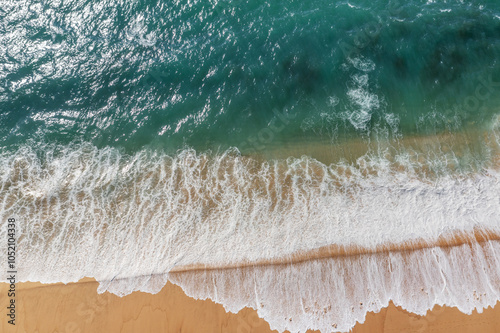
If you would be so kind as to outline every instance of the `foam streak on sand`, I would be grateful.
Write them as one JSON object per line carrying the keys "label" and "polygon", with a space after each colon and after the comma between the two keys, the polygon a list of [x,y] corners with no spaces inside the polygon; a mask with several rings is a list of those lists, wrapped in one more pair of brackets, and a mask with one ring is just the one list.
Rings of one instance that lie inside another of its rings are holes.
{"label": "foam streak on sand", "polygon": [[[435,304],[455,305],[464,312],[494,304],[500,297],[499,234],[500,198],[500,175],[496,166],[496,140],[484,148],[486,159],[475,164],[485,166],[478,171],[451,172],[467,158],[467,149],[439,153],[411,150],[367,152],[353,163],[342,162],[326,164],[309,157],[264,161],[242,156],[235,149],[219,154],[200,154],[187,149],[173,157],[150,151],[143,151],[130,156],[112,148],[98,149],[92,146],[21,148],[15,151],[4,151],[1,157],[0,218],[15,217],[19,220],[18,257],[21,281],[62,282],[76,281],[84,277],[94,277],[100,282],[99,291],[125,295],[137,290],[156,293],[170,280],[181,286],[189,296],[214,299],[232,312],[251,305],[274,328],[296,332],[311,328],[329,331],[333,322],[338,330],[348,330],[369,311],[377,311],[391,300],[412,312],[423,314]],[[433,245],[454,245],[445,249]]]}
{"label": "foam streak on sand", "polygon": [[487,241],[482,243],[467,244],[445,248],[436,247],[409,251],[389,252],[312,260],[293,265],[253,266],[223,270],[210,270],[169,274],[169,280],[182,287],[188,296],[200,299],[209,298],[224,305],[225,309],[235,313],[245,307],[255,308],[259,316],[269,322],[271,328],[280,331],[303,332],[307,329],[316,329],[322,332],[348,331],[358,322],[363,322],[368,311],[378,312],[391,301],[410,312],[423,315],[436,304],[457,307],[460,311],[470,314],[476,307],[480,313],[484,308],[494,305],[500,296],[500,266],[498,259],[500,252],[500,241]]}

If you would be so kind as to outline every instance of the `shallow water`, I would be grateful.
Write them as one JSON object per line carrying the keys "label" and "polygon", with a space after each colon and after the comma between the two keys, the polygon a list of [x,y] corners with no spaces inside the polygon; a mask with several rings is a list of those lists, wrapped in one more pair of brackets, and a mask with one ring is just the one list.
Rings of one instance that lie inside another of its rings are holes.
{"label": "shallow water", "polygon": [[[0,10],[0,64],[0,182],[0,217],[3,224],[12,215],[18,220],[19,274],[22,281],[67,282],[94,276],[101,284],[101,288],[122,295],[138,290],[157,292],[169,278],[194,297],[210,297],[232,311],[251,305],[276,329],[297,332],[307,328],[347,330],[368,311],[378,310],[391,299],[413,312],[423,313],[434,304],[454,305],[467,312],[499,301],[497,241],[446,248],[420,248],[407,254],[369,251],[388,244],[409,245],[422,241],[432,244],[446,234],[477,231],[499,232],[500,200],[500,119],[499,98],[500,4],[495,1],[444,2],[300,1],[139,2],[78,1],[5,2]],[[250,264],[286,258],[326,246],[357,247],[367,250],[355,259],[337,258],[310,261],[285,268]],[[184,267],[230,267],[241,276],[237,279],[225,270],[179,273]],[[342,299],[333,311],[321,294],[326,289],[330,299]],[[469,276],[459,272],[470,264]],[[354,278],[360,289],[349,284]]]}

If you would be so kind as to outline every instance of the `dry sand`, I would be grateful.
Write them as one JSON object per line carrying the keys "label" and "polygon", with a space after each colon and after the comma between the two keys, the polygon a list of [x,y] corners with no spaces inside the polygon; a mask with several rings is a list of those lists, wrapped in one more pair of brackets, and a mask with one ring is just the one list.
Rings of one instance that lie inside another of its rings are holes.
{"label": "dry sand", "polygon": [[[0,284],[0,306],[2,310],[1,332],[57,333],[142,332],[231,332],[242,333],[271,332],[268,324],[257,316],[253,309],[244,309],[237,314],[226,313],[222,306],[209,300],[195,300],[185,295],[181,288],[169,283],[156,295],[136,292],[122,298],[109,293],[97,294],[98,283],[92,279],[84,279],[76,283],[64,284],[17,283],[16,288],[16,326],[8,325],[6,316],[7,294],[7,283]],[[424,317],[416,316],[391,304],[379,313],[369,313],[364,324],[357,324],[353,331],[357,333],[395,332],[500,332],[500,304],[493,309],[489,308],[480,314],[465,315],[454,308],[444,308],[436,307]]]}

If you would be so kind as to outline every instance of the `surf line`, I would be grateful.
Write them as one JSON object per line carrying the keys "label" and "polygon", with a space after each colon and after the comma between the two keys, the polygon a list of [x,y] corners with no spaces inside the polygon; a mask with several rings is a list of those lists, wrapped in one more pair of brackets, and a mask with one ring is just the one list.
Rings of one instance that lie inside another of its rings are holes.
{"label": "surf line", "polygon": [[500,242],[500,233],[496,230],[491,230],[477,227],[472,230],[466,231],[453,231],[440,235],[437,239],[430,241],[420,238],[399,243],[387,243],[376,246],[372,248],[353,245],[339,245],[333,244],[314,249],[296,252],[283,257],[268,259],[264,259],[253,261],[244,261],[227,264],[223,266],[206,264],[192,264],[176,266],[169,270],[169,273],[183,273],[197,271],[208,271],[217,270],[217,271],[269,266],[275,266],[299,264],[314,260],[322,260],[334,258],[344,258],[395,252],[407,253],[420,250],[438,247],[443,249],[466,245],[470,247],[477,243],[482,246],[490,242]]}

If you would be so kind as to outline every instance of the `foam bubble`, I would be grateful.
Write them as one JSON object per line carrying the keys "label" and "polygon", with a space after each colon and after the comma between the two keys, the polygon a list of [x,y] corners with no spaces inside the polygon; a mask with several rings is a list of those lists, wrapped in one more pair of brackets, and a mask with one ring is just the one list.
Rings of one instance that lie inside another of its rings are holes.
{"label": "foam bubble", "polygon": [[330,96],[328,100],[328,104],[332,107],[335,107],[339,102],[339,98],[337,96],[333,95],[334,96]]}
{"label": "foam bubble", "polygon": [[367,129],[367,126],[371,119],[373,111],[380,107],[379,97],[375,94],[370,92],[368,88],[368,75],[364,74],[362,75],[353,75],[352,78],[354,86],[348,90],[347,95],[351,103],[351,109],[347,111],[346,115],[348,120],[356,129],[361,130]]}
{"label": "foam bubble", "polygon": [[355,68],[364,72],[368,72],[373,71],[376,67],[375,63],[372,60],[364,58],[357,57],[355,58],[348,58],[348,60]]}
{"label": "foam bubble", "polygon": [[[218,154],[201,154],[187,148],[174,156],[146,150],[129,156],[113,148],[99,149],[90,145],[40,146],[36,148],[25,146],[14,152],[2,151],[0,158],[0,217],[2,222],[13,216],[19,220],[18,271],[21,281],[62,282],[76,281],[83,277],[94,277],[101,283],[99,290],[124,295],[136,290],[158,292],[172,271],[183,267],[235,265],[279,258],[333,244],[340,246],[357,246],[370,249],[388,243],[403,243],[421,239],[435,241],[444,232],[482,230],[498,231],[500,175],[494,168],[466,174],[452,173],[446,164],[456,152],[433,154],[425,157],[407,150],[388,158],[387,151],[365,154],[353,163],[344,162],[328,165],[309,157],[264,161],[242,156],[234,149]],[[335,321],[342,330],[363,317],[366,312],[378,309],[392,299],[419,313],[436,302],[459,305],[465,310],[491,303],[498,295],[485,288],[487,278],[496,278],[497,270],[484,272],[485,277],[459,275],[454,261],[463,254],[446,254],[439,262],[441,269],[449,273],[448,287],[471,280],[471,286],[486,294],[487,301],[464,300],[460,290],[451,287],[438,294],[439,280],[434,279],[426,284],[430,295],[411,303],[411,297],[401,295],[408,287],[398,289],[398,283],[421,283],[408,278],[396,280],[411,273],[402,273],[389,279],[394,285],[379,282],[388,260],[402,270],[417,270],[421,274],[435,268],[430,250],[423,256],[415,256],[415,265],[404,266],[395,253],[381,258],[367,256],[344,265],[339,262],[317,266],[311,262],[306,270],[314,279],[327,278],[324,284],[307,284],[299,266],[290,266],[288,274],[277,276],[284,281],[282,286],[270,270],[256,275],[261,282],[242,281],[241,290],[257,290],[256,299],[265,299],[269,310],[260,310],[258,303],[251,303],[248,292],[223,296],[211,289],[195,290],[188,280],[176,280],[188,293],[198,297],[210,297],[232,310],[252,305],[276,328],[297,331],[315,327],[325,329],[328,318],[318,315],[329,301],[319,297],[319,287],[330,288],[329,300],[342,296],[342,307],[358,302],[375,303],[355,310],[352,314],[340,312]],[[353,296],[346,292],[350,287],[348,277],[361,279],[357,283],[364,288]],[[298,315],[301,299],[312,309],[316,298],[320,308]],[[380,269],[381,276],[371,280],[360,272],[367,267],[367,273]],[[280,295],[288,300],[281,309],[271,299]],[[293,316],[293,323],[284,325],[280,315]],[[214,284],[229,282],[230,276],[222,276]],[[290,290],[302,290],[302,298]]]}
{"label": "foam bubble", "polygon": [[251,307],[257,310],[259,316],[269,322],[271,328],[279,331],[304,332],[309,329],[324,332],[340,331],[347,332],[358,322],[363,323],[368,312],[379,312],[381,308],[388,306],[390,300],[407,311],[423,315],[436,304],[457,307],[460,311],[470,314],[475,308],[480,312],[488,306],[494,306],[500,297],[500,265],[496,259],[500,253],[500,241],[489,241],[482,244],[462,245],[449,248],[430,248],[406,252],[387,252],[322,259],[291,265],[259,266],[221,270],[210,270],[190,272],[172,273],[169,278],[172,282],[181,286],[187,295],[199,299],[209,298],[224,305],[226,310],[236,313],[244,307]]}

